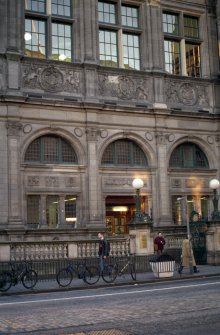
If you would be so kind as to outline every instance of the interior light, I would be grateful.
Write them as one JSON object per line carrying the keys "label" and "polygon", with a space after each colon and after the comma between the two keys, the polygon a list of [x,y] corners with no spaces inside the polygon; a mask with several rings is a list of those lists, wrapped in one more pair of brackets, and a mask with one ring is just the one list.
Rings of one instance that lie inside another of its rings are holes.
{"label": "interior light", "polygon": [[60,54],[59,56],[59,60],[63,61],[67,58],[65,54]]}
{"label": "interior light", "polygon": [[76,217],[72,217],[70,218],[66,218],[66,221],[69,222],[76,222],[77,220],[77,218]]}
{"label": "interior light", "polygon": [[112,206],[112,211],[117,212],[124,212],[128,211],[128,207],[126,206],[114,206],[113,208]]}
{"label": "interior light", "polygon": [[27,32],[24,34],[24,39],[27,41],[31,40],[32,38],[31,34]]}

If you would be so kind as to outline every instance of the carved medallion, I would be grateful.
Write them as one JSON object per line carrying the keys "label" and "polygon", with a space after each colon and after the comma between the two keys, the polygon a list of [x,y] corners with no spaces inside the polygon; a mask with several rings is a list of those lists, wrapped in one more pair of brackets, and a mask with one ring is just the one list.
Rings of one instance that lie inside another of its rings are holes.
{"label": "carved medallion", "polygon": [[197,101],[197,94],[193,86],[189,83],[184,83],[180,86],[179,93],[178,91],[179,98],[182,103],[186,105],[195,105]]}
{"label": "carved medallion", "polygon": [[41,74],[40,81],[41,86],[45,91],[54,92],[62,91],[63,89],[64,80],[63,75],[58,69],[53,66],[49,66],[43,70]]}

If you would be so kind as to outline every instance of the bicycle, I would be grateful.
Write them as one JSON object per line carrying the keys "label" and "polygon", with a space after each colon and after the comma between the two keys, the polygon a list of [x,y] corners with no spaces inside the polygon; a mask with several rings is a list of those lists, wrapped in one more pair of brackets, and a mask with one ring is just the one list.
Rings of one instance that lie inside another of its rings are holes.
{"label": "bicycle", "polygon": [[[123,275],[129,270],[131,276],[134,281],[136,280],[136,274],[135,259],[133,260],[131,260],[131,256],[127,256],[126,258],[122,257],[123,258],[114,258],[114,260],[113,264],[107,264],[104,268],[103,272],[102,273],[102,277],[105,282],[110,283],[114,281],[118,277],[116,276],[121,276]],[[126,262],[127,263],[120,266],[119,263],[124,263],[125,260]]]}
{"label": "bicycle", "polygon": [[29,289],[33,288],[36,284],[38,280],[38,276],[35,270],[33,270],[31,266],[33,266],[28,262],[24,261],[20,263],[10,262],[8,263],[11,270],[5,271],[3,271],[0,275],[0,291],[4,292],[10,289],[12,285],[14,286],[18,284],[20,280],[21,281],[24,287],[28,289]]}
{"label": "bicycle", "polygon": [[67,266],[59,270],[56,276],[56,278],[58,285],[62,287],[66,287],[70,285],[73,280],[79,278],[79,279],[83,279],[84,282],[90,285],[93,285],[98,282],[98,281],[100,277],[99,269],[97,267],[93,266],[88,266],[86,265],[86,261],[87,260],[74,262],[69,260]]}

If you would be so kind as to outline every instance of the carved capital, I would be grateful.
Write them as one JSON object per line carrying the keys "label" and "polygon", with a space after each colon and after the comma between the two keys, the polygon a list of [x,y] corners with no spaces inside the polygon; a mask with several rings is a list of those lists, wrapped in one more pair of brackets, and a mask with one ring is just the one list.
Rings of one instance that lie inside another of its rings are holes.
{"label": "carved capital", "polygon": [[8,136],[19,136],[19,132],[22,128],[22,124],[20,122],[14,121],[8,121],[6,125]]}
{"label": "carved capital", "polygon": [[90,141],[97,141],[98,137],[99,133],[100,135],[100,130],[98,128],[90,127],[92,128],[87,128],[86,130],[87,140]]}

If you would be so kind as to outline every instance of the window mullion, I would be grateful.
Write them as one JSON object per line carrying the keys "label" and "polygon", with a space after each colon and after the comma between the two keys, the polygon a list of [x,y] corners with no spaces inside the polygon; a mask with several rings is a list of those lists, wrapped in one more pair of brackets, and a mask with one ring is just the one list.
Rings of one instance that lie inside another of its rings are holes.
{"label": "window mullion", "polygon": [[122,29],[121,27],[118,31],[118,35],[117,33],[118,37],[118,63],[119,67],[124,68],[123,55],[123,34]]}
{"label": "window mullion", "polygon": [[185,39],[181,39],[180,43],[181,57],[181,71],[183,76],[187,76],[186,61],[186,52],[185,43]]}

